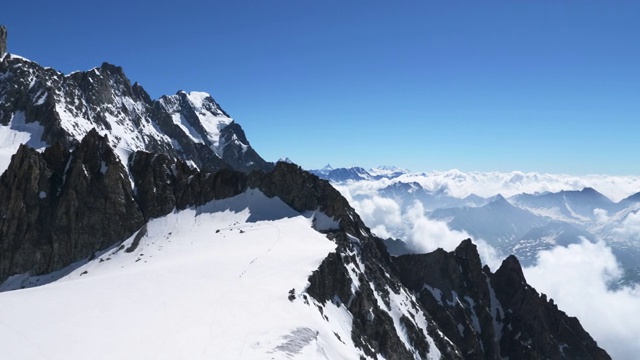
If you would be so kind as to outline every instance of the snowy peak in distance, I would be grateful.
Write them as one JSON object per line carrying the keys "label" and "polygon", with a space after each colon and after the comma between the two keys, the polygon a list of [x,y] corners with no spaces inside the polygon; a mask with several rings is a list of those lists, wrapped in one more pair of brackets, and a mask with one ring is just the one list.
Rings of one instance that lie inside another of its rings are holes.
{"label": "snowy peak in distance", "polygon": [[328,164],[326,165],[321,169],[319,171],[325,172],[327,173],[334,169],[331,165],[332,164]]}
{"label": "snowy peak in distance", "polygon": [[395,166],[386,165],[382,165],[375,168],[373,168],[368,171],[374,178],[377,177],[394,178],[404,174],[409,173],[409,171]]}
{"label": "snowy peak in distance", "polygon": [[506,245],[519,238],[532,228],[547,224],[549,220],[525,210],[512,205],[502,196],[496,196],[493,200],[484,206],[476,207],[461,207],[436,209],[430,213],[430,218],[446,221],[451,229],[468,232],[472,236],[477,239],[484,239],[496,248],[502,248]]}
{"label": "snowy peak in distance", "polygon": [[361,167],[339,168],[333,168],[329,163],[321,169],[309,170],[312,173],[322,178],[333,182],[340,183],[350,181],[375,180],[396,178],[408,172],[407,171],[393,166],[381,166],[373,169],[367,170]]}
{"label": "snowy peak in distance", "polygon": [[637,203],[640,202],[640,192],[638,192],[620,201],[619,203],[629,204],[633,203]]}
{"label": "snowy peak in distance", "polygon": [[579,190],[565,190],[553,193],[533,194],[521,194],[511,197],[510,200],[514,205],[524,208],[536,213],[561,220],[577,223],[582,223],[595,219],[594,210],[599,209],[610,211],[615,209],[617,205],[608,198],[594,189],[589,187]]}
{"label": "snowy peak in distance", "polygon": [[20,143],[37,144],[40,148],[59,142],[67,147],[77,143],[94,128],[102,135],[108,135],[110,145],[115,149],[122,162],[126,164],[130,154],[136,151],[163,153],[173,158],[184,160],[199,168],[214,170],[229,167],[243,171],[257,169],[268,170],[273,165],[263,160],[251,147],[241,128],[215,101],[209,94],[202,92],[180,92],[154,101],[140,84],[130,82],[122,68],[108,63],[87,71],[78,71],[65,75],[53,69],[43,67],[33,61],[8,53],[0,63],[0,98],[4,99],[0,105],[0,135],[5,139],[0,146],[0,172],[4,171],[8,162],[5,158],[16,151]]}
{"label": "snowy peak in distance", "polygon": [[166,96],[162,96],[159,101],[162,106],[171,116],[174,123],[183,130],[185,134],[189,136],[194,143],[206,144],[221,158],[223,154],[223,148],[220,142],[221,131],[234,121],[221,108],[209,94],[202,92],[193,92],[187,93],[183,91],[179,91],[176,95]]}

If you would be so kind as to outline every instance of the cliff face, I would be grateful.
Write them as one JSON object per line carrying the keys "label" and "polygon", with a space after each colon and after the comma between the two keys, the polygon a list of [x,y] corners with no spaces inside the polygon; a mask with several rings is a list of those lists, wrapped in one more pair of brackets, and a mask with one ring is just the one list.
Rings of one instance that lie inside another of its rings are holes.
{"label": "cliff face", "polygon": [[89,257],[96,251],[104,249],[129,236],[143,224],[142,214],[134,200],[132,189],[126,170],[108,144],[108,140],[92,130],[73,151],[57,144],[40,153],[23,145],[13,157],[9,168],[0,177],[0,255],[0,281],[11,275],[29,272],[41,274],[58,270],[78,260]]}
{"label": "cliff face", "polygon": [[398,269],[402,283],[416,294],[419,301],[432,316],[446,336],[457,344],[461,344],[466,359],[499,359],[507,357],[517,359],[610,359],[582,327],[577,319],[567,316],[553,302],[527,284],[518,260],[513,256],[508,257],[494,274],[486,267],[482,268],[476,248],[470,240],[464,240],[455,251],[448,253],[441,249],[429,254],[400,256],[392,260]]}
{"label": "cliff face", "polygon": [[154,101],[139,84],[130,82],[122,68],[106,63],[92,70],[65,75],[53,69],[43,67],[34,62],[8,53],[0,63],[0,118],[0,125],[18,131],[30,130],[31,142],[39,142],[49,145],[59,143],[68,147],[76,144],[94,128],[100,135],[109,135],[109,144],[120,154],[129,154],[136,151],[143,151],[165,154],[171,158],[184,160],[199,168],[210,171],[227,168],[248,172],[252,170],[270,170],[274,165],[261,158],[251,146],[240,126],[207,93],[180,91],[174,95],[164,96]]}

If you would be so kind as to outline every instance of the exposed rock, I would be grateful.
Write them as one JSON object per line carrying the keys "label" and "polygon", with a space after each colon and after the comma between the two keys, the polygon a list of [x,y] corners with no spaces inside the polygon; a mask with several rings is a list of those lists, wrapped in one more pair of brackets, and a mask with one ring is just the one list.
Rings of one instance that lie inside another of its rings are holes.
{"label": "exposed rock", "polygon": [[603,350],[597,344],[583,328],[577,318],[568,316],[556,306],[552,300],[547,300],[546,294],[541,295],[533,288],[527,284],[516,256],[511,256],[502,262],[501,266],[491,278],[491,284],[494,289],[497,298],[505,310],[504,320],[504,334],[500,344],[504,353],[509,353],[511,358],[531,358],[542,355],[547,358],[588,359],[610,359],[609,355]]}
{"label": "exposed rock", "polygon": [[250,146],[243,130],[237,123],[233,122],[221,130],[220,140],[222,144],[222,160],[229,164],[235,164],[234,169],[245,172],[257,169],[267,171],[273,169],[273,164],[267,162],[258,155],[254,149]]}
{"label": "exposed rock", "polygon": [[143,224],[142,214],[134,200],[130,182],[123,166],[108,144],[108,139],[94,131],[89,133],[71,153],[60,144],[51,147],[41,154],[23,145],[14,156],[8,169],[0,178],[0,251],[0,282],[10,275],[24,273],[41,274],[58,270],[78,260],[89,257],[96,251],[104,249],[128,237]]}
{"label": "exposed rock", "polygon": [[159,217],[167,214],[175,209],[184,209],[188,207],[202,205],[212,200],[231,197],[244,192],[247,188],[247,175],[241,172],[228,169],[223,169],[212,173],[199,171],[180,161],[175,161],[163,154],[154,154],[143,152],[137,152],[131,155],[130,164],[130,171],[135,184],[136,199],[146,219]]}
{"label": "exposed rock", "polygon": [[0,58],[2,58],[6,52],[7,48],[7,42],[6,44],[7,38],[7,30],[5,26],[4,25],[0,25]]}
{"label": "exposed rock", "polygon": [[0,106],[0,125],[8,125],[16,113],[23,112],[27,123],[39,123],[44,129],[41,140],[49,144],[59,142],[66,146],[71,146],[79,142],[91,128],[95,128],[101,134],[115,134],[108,139],[113,148],[121,147],[128,150],[162,153],[173,159],[189,161],[198,168],[209,171],[230,168],[246,172],[253,170],[270,170],[273,165],[261,158],[249,144],[240,126],[233,121],[210,96],[202,93],[191,96],[183,92],[153,100],[139,84],[131,84],[121,67],[106,63],[92,70],[64,75],[50,68],[45,68],[34,62],[18,57],[7,57],[0,65],[0,97],[4,99]]}
{"label": "exposed rock", "polygon": [[541,296],[527,284],[520,265],[515,257],[511,256],[505,260],[499,270],[493,275],[488,268],[482,268],[476,247],[470,240],[465,240],[452,253],[440,249],[428,254],[398,256],[393,261],[397,265],[403,285],[415,292],[421,304],[448,338],[456,344],[465,355],[465,359],[500,359],[504,358],[523,359],[557,358],[576,359],[609,359],[609,357],[584,330],[577,319],[569,317],[543,295]]}
{"label": "exposed rock", "polygon": [[169,213],[175,208],[176,202],[174,191],[175,176],[173,174],[173,163],[169,157],[163,154],[153,154],[145,152],[137,152],[132,154],[129,162],[131,174],[135,184],[135,196],[142,212],[146,219],[158,217]]}
{"label": "exposed rock", "polygon": [[259,172],[250,173],[248,187],[260,189],[266,195],[270,197],[277,196],[294,209],[301,212],[319,210],[338,221],[342,229],[352,234],[371,236],[369,229],[364,225],[359,216],[342,195],[326,181],[304,170],[297,165],[283,162],[278,162],[273,170],[267,173]]}

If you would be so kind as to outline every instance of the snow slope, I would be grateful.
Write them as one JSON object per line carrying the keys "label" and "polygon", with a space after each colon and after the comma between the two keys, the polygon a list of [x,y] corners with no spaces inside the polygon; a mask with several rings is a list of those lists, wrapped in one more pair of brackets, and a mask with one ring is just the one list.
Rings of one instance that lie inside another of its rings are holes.
{"label": "snow slope", "polygon": [[[187,359],[348,359],[359,358],[360,354],[351,341],[351,318],[345,310],[330,303],[325,306],[323,317],[312,299],[304,293],[308,276],[335,247],[334,243],[310,227],[312,220],[294,211],[277,198],[269,199],[256,189],[232,198],[213,202],[201,207],[173,213],[148,223],[146,232],[133,251],[136,234],[117,248],[109,250],[55,282],[39,287],[0,293],[0,335],[3,359]],[[293,288],[296,299],[287,299]]]}
{"label": "snow slope", "polygon": [[17,112],[12,117],[10,124],[6,126],[0,125],[0,175],[4,172],[9,165],[11,160],[11,156],[16,153],[21,144],[25,144],[37,149],[42,149],[47,145],[40,140],[44,130],[39,123],[25,123],[25,112]]}

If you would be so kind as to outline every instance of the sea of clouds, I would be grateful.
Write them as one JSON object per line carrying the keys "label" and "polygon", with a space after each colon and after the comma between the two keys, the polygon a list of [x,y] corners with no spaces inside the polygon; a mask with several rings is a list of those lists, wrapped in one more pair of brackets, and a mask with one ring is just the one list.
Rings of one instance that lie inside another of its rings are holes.
{"label": "sea of clouds", "polygon": [[[363,181],[343,184],[335,186],[348,200],[375,234],[383,238],[401,238],[414,252],[428,252],[440,248],[452,252],[464,239],[472,237],[464,232],[450,230],[446,222],[429,219],[420,201],[401,205],[393,199],[378,196],[376,191],[397,181],[420,183],[425,189],[433,191],[444,190],[450,195],[461,198],[471,194],[487,197],[499,194],[508,197],[519,193],[554,192],[565,190],[580,190],[585,187],[593,187],[614,201],[618,201],[640,191],[640,177],[593,175],[581,177],[576,176],[514,172],[510,173],[467,173],[454,170],[445,172],[433,172],[425,174],[409,174],[393,180]],[[622,277],[623,271],[609,247],[603,242],[592,243],[586,242],[560,247],[538,253],[536,265],[523,269],[528,282],[538,290],[554,300],[561,310],[580,319],[582,325],[603,348],[615,359],[636,359],[640,351],[640,320],[640,286],[618,288],[613,291],[609,285]],[[499,267],[506,254],[501,254],[482,239],[473,239],[484,263],[494,271]],[[636,236],[640,242],[640,212],[631,215],[615,230],[626,236]]]}
{"label": "sea of clouds", "polygon": [[371,181],[357,184],[370,189],[379,189],[398,181],[407,183],[416,182],[429,191],[444,191],[452,196],[462,198],[471,194],[487,197],[501,194],[506,197],[522,193],[557,192],[563,190],[581,190],[586,187],[592,187],[616,202],[640,191],[640,176],[623,176],[593,175],[577,176],[573,175],[515,171],[511,172],[464,172],[458,170],[434,171],[423,173],[407,173],[395,179],[383,179],[379,181]]}

